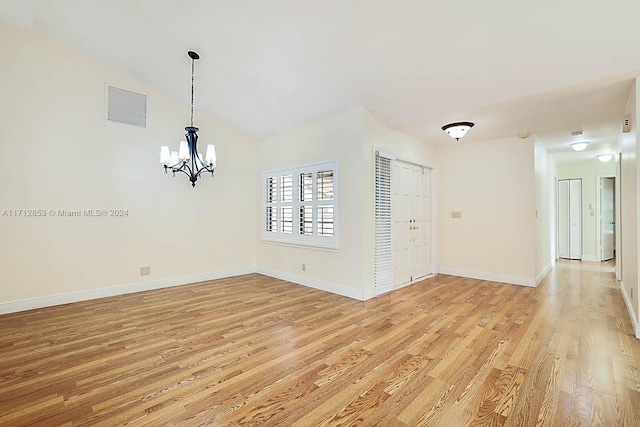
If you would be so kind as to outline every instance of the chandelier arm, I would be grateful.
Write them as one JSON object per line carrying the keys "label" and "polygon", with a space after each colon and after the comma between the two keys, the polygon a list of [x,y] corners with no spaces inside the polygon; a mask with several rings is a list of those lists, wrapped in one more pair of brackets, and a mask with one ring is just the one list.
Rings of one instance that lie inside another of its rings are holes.
{"label": "chandelier arm", "polygon": [[193,175],[193,171],[191,167],[186,163],[182,169],[186,175],[187,174],[190,177],[194,176]]}
{"label": "chandelier arm", "polygon": [[172,168],[171,170],[174,174],[179,172],[186,173],[182,168]]}
{"label": "chandelier arm", "polygon": [[198,178],[205,172],[209,173],[214,174],[215,170],[215,168],[211,168],[207,166],[205,166],[201,168],[200,167],[195,176],[197,178]]}
{"label": "chandelier arm", "polygon": [[196,169],[198,171],[200,171],[202,169],[206,169],[207,172],[212,172],[210,171],[216,168],[209,166],[209,164],[204,162],[200,157],[201,156],[197,156],[197,159],[195,163]]}
{"label": "chandelier arm", "polygon": [[[181,159],[179,162],[172,165],[165,165],[166,168],[175,169],[180,169],[176,167],[179,165],[181,165],[183,164],[183,161]],[[181,169],[182,166],[180,166]]]}

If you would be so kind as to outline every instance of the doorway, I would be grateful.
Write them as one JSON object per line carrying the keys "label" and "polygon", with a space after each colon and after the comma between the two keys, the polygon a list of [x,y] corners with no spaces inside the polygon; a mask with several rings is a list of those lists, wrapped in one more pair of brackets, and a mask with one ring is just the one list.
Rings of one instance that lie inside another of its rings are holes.
{"label": "doorway", "polygon": [[393,288],[395,289],[414,282],[431,274],[431,169],[396,159],[393,164],[391,187],[392,209],[392,234],[393,270]]}
{"label": "doorway", "polygon": [[582,260],[582,183],[581,179],[565,179],[558,181],[558,254],[559,258],[573,259]]}
{"label": "doorway", "polygon": [[615,235],[615,177],[600,177],[600,218],[599,227],[600,231],[599,235],[600,241],[600,261],[606,261],[614,259],[616,246]]}

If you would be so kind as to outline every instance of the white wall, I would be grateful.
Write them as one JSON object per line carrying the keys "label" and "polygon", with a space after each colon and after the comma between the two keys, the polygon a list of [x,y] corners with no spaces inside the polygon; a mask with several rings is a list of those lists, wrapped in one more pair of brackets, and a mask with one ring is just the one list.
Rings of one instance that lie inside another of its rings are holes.
{"label": "white wall", "polygon": [[[337,159],[339,163],[339,196],[340,246],[337,251],[330,251],[283,245],[259,240],[257,251],[258,271],[298,283],[364,300],[374,296],[374,147],[396,154],[401,158],[431,167],[435,166],[434,150],[427,144],[384,126],[369,111],[360,108],[295,128],[261,141],[258,155],[257,182],[262,193],[262,175],[265,171],[321,161]],[[263,222],[259,220],[257,235],[261,239]],[[262,219],[262,206],[259,206],[258,217]],[[301,271],[303,262],[307,271]]]}
{"label": "white wall", "polygon": [[598,238],[597,234],[598,226],[598,218],[597,211],[599,192],[599,186],[598,182],[600,176],[615,176],[615,161],[602,162],[595,157],[593,159],[587,160],[583,160],[570,163],[559,163],[557,166],[557,176],[559,180],[566,179],[582,179],[582,226],[583,230],[582,237],[583,246],[582,257],[582,261],[600,261],[598,249]]}
{"label": "white wall", "polygon": [[[262,203],[258,205],[257,250],[257,261],[258,271],[277,277],[359,299],[365,299],[363,271],[363,236],[362,219],[367,213],[363,212],[364,198],[363,155],[363,109],[357,109],[325,119],[304,125],[260,141],[257,162],[257,189],[262,196],[262,175],[265,171],[330,160],[338,160],[339,206],[339,250],[332,251],[303,247],[293,247],[261,240],[262,230]],[[301,271],[303,262],[307,271]]]}
{"label": "white wall", "polygon": [[535,136],[531,136],[534,140],[535,196],[536,194],[536,254],[535,261],[536,283],[539,283],[549,271],[555,263],[556,222],[555,217],[555,163],[544,147]]}
{"label": "white wall", "polygon": [[[522,139],[514,137],[473,144],[452,144],[438,149],[439,191],[439,256],[440,272],[531,286],[535,285],[536,234],[535,215],[536,206],[533,138]],[[450,218],[452,211],[461,211],[461,219]]]}
{"label": "white wall", "polygon": [[621,134],[618,150],[621,154],[620,164],[621,174],[621,186],[620,239],[618,243],[621,249],[621,257],[620,262],[623,294],[631,315],[636,324],[636,337],[640,337],[640,326],[638,322],[640,315],[638,300],[638,293],[640,289],[638,281],[638,266],[640,262],[638,248],[638,233],[640,229],[638,225],[638,204],[640,200],[637,193],[639,187],[638,162],[640,158],[638,154],[639,147],[637,143],[638,135],[639,112],[637,108],[637,100],[640,94],[637,78],[631,90],[626,112],[631,118],[631,132]]}
{"label": "white wall", "polygon": [[[78,53],[36,33],[2,25],[0,29],[0,118],[0,145],[4,164],[0,171],[0,209],[46,209],[126,209],[129,216],[118,218],[63,217],[49,215],[42,217],[0,217],[0,259],[3,275],[0,298],[5,310],[29,308],[29,303],[15,305],[15,301],[33,301],[32,306],[47,305],[47,297],[75,294],[66,299],[78,299],[134,290],[140,283],[153,287],[252,270],[255,265],[255,236],[254,229],[257,194],[254,181],[256,142],[216,122],[197,115],[201,144],[216,143],[219,165],[215,179],[204,176],[193,189],[186,177],[165,175],[159,162],[159,145],[177,145],[189,120],[188,92],[182,106]],[[147,128],[141,128],[108,122],[105,118],[105,84],[147,94]],[[151,276],[140,277],[141,266],[151,266]],[[186,60],[184,78],[188,78],[189,64]],[[64,296],[55,301],[66,302]]]}

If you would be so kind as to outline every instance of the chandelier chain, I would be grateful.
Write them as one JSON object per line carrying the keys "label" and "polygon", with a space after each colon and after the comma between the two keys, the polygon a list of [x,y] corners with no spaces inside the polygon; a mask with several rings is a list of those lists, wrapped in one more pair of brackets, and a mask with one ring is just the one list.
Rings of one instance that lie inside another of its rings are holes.
{"label": "chandelier chain", "polygon": [[191,77],[191,103],[190,120],[190,124],[192,128],[193,126],[194,104],[194,64],[195,60],[196,59],[192,58]]}

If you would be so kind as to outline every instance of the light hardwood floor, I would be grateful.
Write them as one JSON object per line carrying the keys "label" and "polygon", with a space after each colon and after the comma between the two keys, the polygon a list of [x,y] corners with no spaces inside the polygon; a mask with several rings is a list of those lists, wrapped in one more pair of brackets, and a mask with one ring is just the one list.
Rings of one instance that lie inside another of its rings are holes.
{"label": "light hardwood floor", "polygon": [[609,264],[561,261],[537,289],[441,275],[364,303],[257,274],[0,316],[0,426],[114,425],[241,426],[361,426],[469,425],[506,426],[563,425],[640,426],[640,342],[632,334],[632,326]]}

